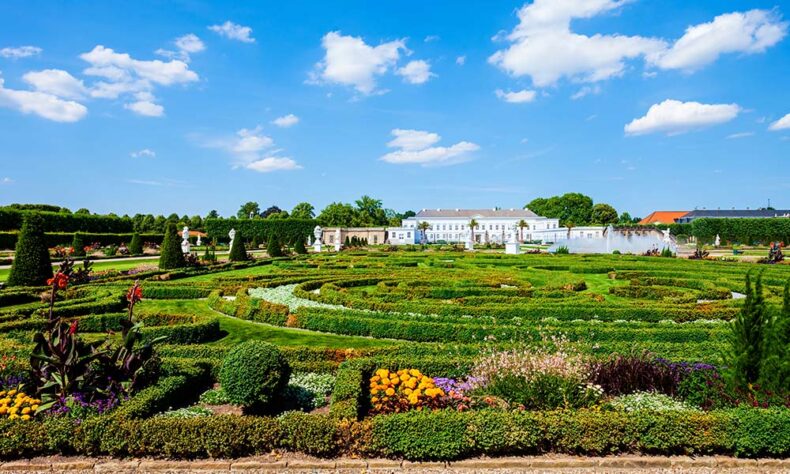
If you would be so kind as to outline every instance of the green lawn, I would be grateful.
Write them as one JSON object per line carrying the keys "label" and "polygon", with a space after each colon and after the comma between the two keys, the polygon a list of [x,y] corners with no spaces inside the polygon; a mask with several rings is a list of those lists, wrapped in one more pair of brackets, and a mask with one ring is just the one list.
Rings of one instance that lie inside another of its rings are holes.
{"label": "green lawn", "polygon": [[303,346],[307,347],[341,349],[354,348],[359,349],[395,345],[396,341],[359,337],[336,335],[310,331],[272,326],[260,323],[242,320],[220,314],[209,308],[205,300],[145,300],[137,307],[140,312],[166,312],[172,314],[196,314],[216,316],[220,321],[220,328],[227,336],[209,344],[214,345],[232,345],[251,339],[263,340],[279,346]]}
{"label": "green lawn", "polygon": [[[95,261],[92,267],[94,271],[115,270],[128,270],[141,265],[148,264],[146,265],[155,264],[158,262],[159,256],[149,258],[124,261],[117,261],[109,262]],[[9,272],[10,274],[10,269],[0,269],[0,281],[5,281],[8,277]],[[58,265],[53,265],[53,269],[57,269]]]}

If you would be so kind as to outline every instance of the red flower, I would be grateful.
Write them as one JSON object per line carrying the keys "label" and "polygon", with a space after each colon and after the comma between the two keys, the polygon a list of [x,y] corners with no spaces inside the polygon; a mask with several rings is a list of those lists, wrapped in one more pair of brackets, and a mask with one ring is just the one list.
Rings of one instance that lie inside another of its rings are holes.
{"label": "red flower", "polygon": [[79,321],[75,320],[70,325],[68,333],[71,335],[75,334],[77,330],[78,326],[78,322]]}
{"label": "red flower", "polygon": [[134,303],[138,302],[142,300],[142,289],[139,285],[135,284],[128,292],[126,298],[130,303]]}
{"label": "red flower", "polygon": [[56,287],[59,289],[66,289],[68,284],[69,278],[68,276],[62,273],[58,272],[53,278],[47,280],[47,285]]}

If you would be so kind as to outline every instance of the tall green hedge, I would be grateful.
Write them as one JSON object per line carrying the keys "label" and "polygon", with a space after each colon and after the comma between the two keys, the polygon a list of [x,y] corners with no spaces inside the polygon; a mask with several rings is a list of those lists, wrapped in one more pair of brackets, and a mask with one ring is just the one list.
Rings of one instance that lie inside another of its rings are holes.
{"label": "tall green hedge", "polygon": [[691,223],[693,235],[702,241],[713,241],[718,234],[723,242],[729,242],[747,244],[758,243],[766,243],[772,241],[782,241],[790,244],[790,218],[704,218],[696,219]]}
{"label": "tall green hedge", "polygon": [[70,214],[59,212],[51,212],[0,208],[0,231],[11,231],[20,229],[26,216],[33,215],[38,215],[43,218],[42,231],[47,232],[65,232],[70,233],[79,232],[102,233],[129,233],[133,231],[133,224],[131,219],[127,217],[89,215],[85,214]]}
{"label": "tall green hedge", "polygon": [[293,245],[299,237],[306,238],[312,233],[317,221],[301,219],[232,219],[206,219],[204,223],[206,231],[210,238],[214,238],[221,242],[229,242],[228,232],[232,229],[240,232],[249,239],[258,238],[259,241],[268,241],[272,234],[276,234],[282,244]]}
{"label": "tall green hedge", "polygon": [[[129,244],[134,235],[130,233],[87,233],[79,232],[85,245],[91,244],[97,242],[101,245],[119,245],[123,243]],[[74,240],[74,233],[68,232],[48,232],[44,234],[46,245],[50,248],[60,245],[65,246],[73,246]],[[15,248],[19,233],[15,231],[13,232],[0,232],[0,249],[5,250]],[[143,242],[151,242],[159,244],[163,241],[163,234],[141,234],[141,238]]]}
{"label": "tall green hedge", "polygon": [[159,269],[170,269],[181,268],[185,266],[185,261],[175,223],[170,222],[167,225],[163,243],[161,247],[161,252],[159,262]]}
{"label": "tall green hedge", "polygon": [[15,255],[7,284],[11,286],[29,286],[44,285],[47,279],[52,277],[53,273],[48,248],[46,244],[43,231],[44,224],[42,216],[31,214],[25,218],[15,250]]}

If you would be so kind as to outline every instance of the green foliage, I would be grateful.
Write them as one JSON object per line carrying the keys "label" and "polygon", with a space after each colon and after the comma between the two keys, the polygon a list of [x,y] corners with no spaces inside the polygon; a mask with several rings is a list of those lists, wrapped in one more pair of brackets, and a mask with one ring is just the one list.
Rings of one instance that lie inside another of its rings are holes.
{"label": "green foliage", "polygon": [[229,352],[223,363],[220,375],[220,381],[224,391],[232,402],[255,410],[266,410],[283,393],[290,377],[290,367],[280,351],[273,345],[260,341],[248,341],[237,346]]}
{"label": "green foliage", "polygon": [[260,207],[258,203],[250,201],[242,205],[237,213],[237,217],[240,219],[249,219],[252,217],[260,216]]}
{"label": "green foliage", "polygon": [[508,402],[512,407],[522,406],[527,409],[534,410],[548,410],[562,408],[575,408],[588,407],[598,402],[601,396],[601,392],[581,384],[577,379],[548,374],[538,374],[528,380],[527,378],[510,375],[495,378],[485,388],[481,389],[482,393],[500,398]]}
{"label": "green foliage", "polygon": [[293,207],[290,216],[295,219],[310,220],[314,219],[315,217],[314,207],[310,203],[306,202],[302,202]]}
{"label": "green foliage", "polygon": [[615,224],[619,221],[617,211],[611,205],[603,203],[597,203],[592,208],[590,220],[592,224],[606,225],[611,224]]}
{"label": "green foliage", "polygon": [[374,419],[372,429],[375,448],[389,456],[400,457],[410,460],[451,460],[464,457],[470,453],[472,448],[466,438],[467,422],[468,416],[462,413],[455,413],[450,411],[440,412],[430,412],[411,411],[388,416],[379,416]]}
{"label": "green foliage", "polygon": [[725,354],[725,364],[728,368],[727,374],[731,383],[736,387],[744,389],[750,384],[757,383],[760,379],[760,370],[765,358],[765,352],[766,326],[768,321],[764,299],[762,281],[762,274],[758,275],[754,289],[752,287],[750,274],[746,274],[745,283],[745,294],[744,305],[736,318],[730,325],[729,343],[728,350]]}
{"label": "green foliage", "polygon": [[129,251],[131,255],[143,255],[143,243],[141,237],[139,233],[135,232],[132,236],[129,246]]}
{"label": "green foliage", "polygon": [[593,200],[588,196],[578,193],[567,193],[561,196],[555,196],[548,198],[536,198],[524,207],[530,210],[541,216],[560,219],[560,225],[565,226],[569,223],[573,223],[574,226],[582,226],[591,223],[593,207]]}
{"label": "green foliage", "polygon": [[764,384],[774,391],[781,393],[790,393],[790,280],[787,280],[783,290],[783,302],[780,310],[770,317],[767,333],[766,348],[766,356],[761,373]]}
{"label": "green foliage", "polygon": [[182,268],[187,266],[183,255],[175,222],[168,223],[161,248],[161,252],[159,262],[159,268],[163,270]]}
{"label": "green foliage", "polygon": [[566,254],[566,255],[570,253],[568,247],[563,245],[556,248],[554,252],[556,254]]}
{"label": "green foliage", "polygon": [[237,230],[234,238],[232,244],[229,254],[229,260],[232,262],[239,262],[248,260],[249,257],[244,247],[243,238],[242,233]]}
{"label": "green foliage", "polygon": [[280,237],[281,243],[288,245],[293,244],[297,238],[306,238],[311,235],[316,224],[315,220],[287,219],[206,219],[204,223],[208,237],[222,241],[227,242],[229,230],[234,229],[247,238],[257,237],[261,241],[266,241],[271,234],[275,233]]}
{"label": "green foliage", "polygon": [[73,251],[72,255],[77,256],[85,256],[85,249],[84,251],[85,243],[82,234],[78,232],[79,233],[75,233],[71,245]]}
{"label": "green foliage", "polygon": [[43,285],[53,274],[48,249],[44,240],[43,228],[44,224],[43,218],[37,214],[29,214],[22,227],[18,241],[16,245],[15,256],[7,282],[8,286],[32,286]]}
{"label": "green foliage", "polygon": [[0,231],[11,231],[21,229],[26,216],[36,215],[42,219],[42,232],[62,232],[70,234],[75,232],[98,233],[128,233],[133,231],[133,225],[131,219],[114,216],[105,216],[82,214],[21,209],[13,209],[6,207],[0,209]]}
{"label": "green foliage", "polygon": [[281,244],[279,236],[275,233],[272,233],[269,237],[267,241],[267,252],[270,257],[279,257],[283,256],[282,244]]}
{"label": "green foliage", "polygon": [[305,242],[304,238],[300,237],[296,241],[294,245],[294,251],[298,254],[303,255],[308,253],[306,248],[305,246]]}
{"label": "green foliage", "polygon": [[779,241],[790,242],[790,219],[784,218],[701,218],[691,221],[692,235],[705,242],[712,242],[718,234],[723,242],[741,243],[749,245],[756,242],[767,243],[773,241]]}

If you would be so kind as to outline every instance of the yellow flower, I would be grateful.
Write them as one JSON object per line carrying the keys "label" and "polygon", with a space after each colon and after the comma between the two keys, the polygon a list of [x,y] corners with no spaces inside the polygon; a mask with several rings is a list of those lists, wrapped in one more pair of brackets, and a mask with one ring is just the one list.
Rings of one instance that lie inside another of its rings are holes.
{"label": "yellow flower", "polygon": [[413,376],[417,377],[421,376],[421,374],[419,370],[415,369],[412,369],[408,372]]}
{"label": "yellow flower", "polygon": [[10,420],[19,418],[19,416],[15,414],[12,414],[8,417]]}
{"label": "yellow flower", "polygon": [[373,403],[377,403],[379,400],[379,398],[377,397],[372,397],[371,402]]}
{"label": "yellow flower", "polygon": [[388,388],[385,393],[389,396],[393,396],[395,392],[396,391],[392,388]]}
{"label": "yellow flower", "polygon": [[32,410],[28,407],[26,407],[22,409],[22,414],[24,415],[28,415],[31,411]]}
{"label": "yellow flower", "polygon": [[32,411],[35,412],[38,410],[39,406],[38,404],[33,404],[31,407]]}
{"label": "yellow flower", "polygon": [[30,420],[30,415],[23,415],[21,418],[24,420]]}
{"label": "yellow flower", "polygon": [[4,390],[2,391],[0,391],[0,397],[4,397],[6,395],[6,391]]}
{"label": "yellow flower", "polygon": [[378,394],[379,390],[374,388],[370,391],[371,395],[375,395]]}
{"label": "yellow flower", "polygon": [[15,389],[11,389],[13,390],[9,390],[7,394],[9,395],[7,396],[12,396],[16,394],[17,392],[17,390]]}
{"label": "yellow flower", "polygon": [[18,411],[19,410],[18,407],[11,407],[8,412],[11,415],[15,415]]}
{"label": "yellow flower", "polygon": [[0,415],[5,415],[7,413],[8,409],[8,408],[4,406],[0,406]]}
{"label": "yellow flower", "polygon": [[406,388],[405,387],[404,392],[406,395],[410,395],[412,393],[412,389],[410,388]]}

